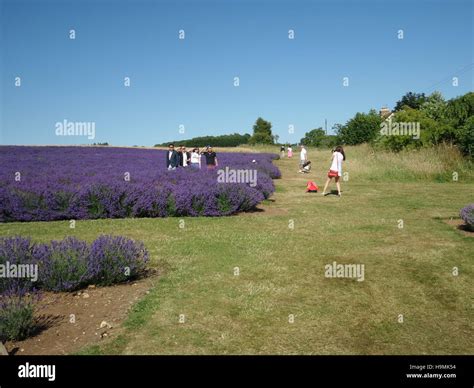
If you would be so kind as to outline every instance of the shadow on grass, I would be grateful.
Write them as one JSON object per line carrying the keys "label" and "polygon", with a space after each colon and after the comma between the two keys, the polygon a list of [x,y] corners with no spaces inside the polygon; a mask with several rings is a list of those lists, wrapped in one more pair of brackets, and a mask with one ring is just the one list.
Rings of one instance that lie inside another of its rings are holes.
{"label": "shadow on grass", "polygon": [[474,231],[469,225],[465,224],[463,220],[459,218],[454,218],[447,219],[439,217],[434,218],[442,221],[454,228],[458,231],[463,235],[469,237],[474,238]]}
{"label": "shadow on grass", "polygon": [[31,334],[31,338],[50,328],[61,322],[65,317],[61,315],[49,315],[43,314],[36,317],[35,323],[35,327]]}
{"label": "shadow on grass", "polygon": [[[331,190],[331,191],[325,194],[324,196],[335,195],[333,196],[338,196],[338,191],[336,190]],[[342,189],[341,192],[342,193],[343,193]]]}
{"label": "shadow on grass", "polygon": [[469,225],[465,224],[462,224],[457,226],[457,229],[464,232],[472,234],[474,237],[474,230]]}
{"label": "shadow on grass", "polygon": [[[65,316],[61,315],[53,315],[49,314],[49,315],[44,314],[36,317],[35,320],[34,327],[31,332],[27,339],[33,338],[39,335],[43,332],[57,325],[62,322]],[[11,355],[15,355],[20,351],[20,347],[15,347],[8,353]]]}

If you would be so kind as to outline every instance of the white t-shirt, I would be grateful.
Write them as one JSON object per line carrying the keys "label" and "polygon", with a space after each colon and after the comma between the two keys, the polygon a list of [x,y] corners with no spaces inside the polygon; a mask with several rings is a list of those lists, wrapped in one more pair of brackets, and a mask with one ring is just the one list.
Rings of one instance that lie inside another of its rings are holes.
{"label": "white t-shirt", "polygon": [[201,155],[200,154],[196,152],[192,152],[191,155],[191,163],[200,164],[201,159]]}
{"label": "white t-shirt", "polygon": [[303,148],[300,153],[300,159],[301,161],[305,161],[306,160],[306,156],[307,152],[305,148]]}
{"label": "white t-shirt", "polygon": [[332,163],[330,169],[330,170],[337,171],[338,171],[338,176],[342,176],[342,165],[343,157],[342,153],[335,151],[333,154]]}

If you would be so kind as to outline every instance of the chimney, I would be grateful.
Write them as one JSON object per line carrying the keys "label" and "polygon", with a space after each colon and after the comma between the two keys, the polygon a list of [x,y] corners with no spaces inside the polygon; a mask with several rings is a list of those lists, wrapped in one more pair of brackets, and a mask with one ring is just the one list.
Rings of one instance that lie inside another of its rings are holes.
{"label": "chimney", "polygon": [[381,118],[385,118],[389,116],[391,113],[390,109],[387,107],[385,106],[380,109],[379,114]]}

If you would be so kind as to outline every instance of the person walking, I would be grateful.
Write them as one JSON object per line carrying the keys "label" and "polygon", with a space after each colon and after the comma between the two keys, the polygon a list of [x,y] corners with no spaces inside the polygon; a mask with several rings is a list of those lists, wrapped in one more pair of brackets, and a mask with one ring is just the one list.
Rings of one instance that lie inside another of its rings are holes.
{"label": "person walking", "polygon": [[341,197],[340,177],[342,176],[342,162],[346,159],[344,151],[342,146],[338,146],[333,152],[332,157],[332,161],[330,169],[328,173],[328,177],[324,187],[322,195],[325,196],[328,185],[332,178],[335,178],[335,180],[338,192],[338,196]]}
{"label": "person walking", "polygon": [[289,145],[287,149],[288,158],[292,158],[293,154],[293,153],[291,145]]}
{"label": "person walking", "polygon": [[282,158],[284,158],[285,152],[285,147],[283,144],[280,148],[281,159]]}
{"label": "person walking", "polygon": [[167,152],[166,153],[166,165],[169,171],[170,170],[175,170],[176,168],[179,164],[179,158],[178,154],[174,148],[174,144],[169,144],[169,148]]}
{"label": "person walking", "polygon": [[300,169],[302,169],[307,160],[307,151],[304,145],[301,145],[300,158]]}

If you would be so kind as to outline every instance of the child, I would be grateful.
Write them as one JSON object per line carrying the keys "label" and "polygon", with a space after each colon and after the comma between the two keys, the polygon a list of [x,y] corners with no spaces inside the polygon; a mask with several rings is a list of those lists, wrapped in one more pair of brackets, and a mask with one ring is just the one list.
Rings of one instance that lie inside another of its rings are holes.
{"label": "child", "polygon": [[346,159],[344,151],[342,146],[338,146],[334,151],[332,157],[332,161],[330,169],[328,173],[328,177],[324,187],[322,195],[324,196],[328,185],[332,178],[335,178],[335,180],[338,192],[338,196],[341,197],[340,178],[342,175],[342,161]]}
{"label": "child", "polygon": [[299,171],[299,173],[309,173],[311,169],[311,161],[306,161],[302,166],[302,167]]}
{"label": "child", "polygon": [[288,158],[292,158],[293,154],[291,145],[289,145],[287,149],[288,154]]}

